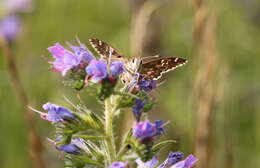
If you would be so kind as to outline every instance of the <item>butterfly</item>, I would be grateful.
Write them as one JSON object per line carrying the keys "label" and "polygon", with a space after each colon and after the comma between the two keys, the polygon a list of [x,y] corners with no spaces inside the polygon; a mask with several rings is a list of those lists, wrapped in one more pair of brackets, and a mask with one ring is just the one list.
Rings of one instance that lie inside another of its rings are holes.
{"label": "butterfly", "polygon": [[96,50],[98,54],[100,54],[101,58],[108,62],[111,61],[121,61],[125,64],[125,68],[127,72],[123,74],[122,79],[123,83],[126,83],[131,81],[134,75],[138,75],[138,81],[143,80],[157,80],[161,78],[162,74],[173,70],[181,66],[182,66],[188,62],[186,59],[177,57],[162,57],[158,55],[154,56],[139,58],[134,58],[130,60],[128,59],[122,54],[113,48],[112,46],[107,43],[102,41],[95,38],[90,38],[89,40],[92,47]]}

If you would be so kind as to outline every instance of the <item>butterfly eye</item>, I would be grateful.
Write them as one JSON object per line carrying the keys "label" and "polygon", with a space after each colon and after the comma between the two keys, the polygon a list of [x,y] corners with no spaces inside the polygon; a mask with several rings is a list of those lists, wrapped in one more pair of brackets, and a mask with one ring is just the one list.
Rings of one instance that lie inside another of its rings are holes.
{"label": "butterfly eye", "polygon": [[132,59],[132,63],[136,62],[134,61],[136,60]]}
{"label": "butterfly eye", "polygon": [[124,83],[126,83],[126,81],[124,80],[121,81]]}

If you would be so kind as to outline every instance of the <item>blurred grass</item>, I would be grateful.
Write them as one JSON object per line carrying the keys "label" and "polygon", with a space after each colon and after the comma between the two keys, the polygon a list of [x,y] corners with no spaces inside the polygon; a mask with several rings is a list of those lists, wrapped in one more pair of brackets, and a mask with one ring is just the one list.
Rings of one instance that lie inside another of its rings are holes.
{"label": "blurred grass", "polygon": [[[210,7],[217,10],[219,19],[217,29],[217,44],[220,62],[229,69],[225,80],[226,88],[222,102],[216,110],[214,124],[214,146],[215,158],[213,159],[215,167],[224,167],[226,143],[230,144],[234,161],[233,167],[238,168],[246,167],[253,168],[260,166],[260,126],[258,121],[260,117],[260,79],[259,75],[260,69],[259,63],[260,59],[260,26],[259,22],[260,10],[260,3],[255,0],[248,1],[244,0],[232,0],[228,1],[220,0]],[[112,0],[108,1],[102,0],[91,1],[75,0],[37,0],[35,4],[35,9],[33,13],[23,15],[24,25],[24,31],[22,35],[13,47],[17,60],[19,71],[24,85],[30,97],[31,103],[38,108],[45,102],[50,101],[67,106],[62,95],[75,97],[75,93],[68,88],[61,85],[61,74],[49,72],[47,62],[40,56],[49,56],[46,48],[56,42],[74,41],[76,35],[87,45],[89,37],[96,37],[108,42],[125,54],[129,55],[130,10],[128,1]],[[153,119],[171,119],[172,123],[167,128],[167,136],[178,140],[177,144],[168,150],[181,150],[187,154],[192,151],[194,128],[195,123],[194,118],[194,110],[190,99],[193,86],[193,81],[199,64],[197,58],[193,56],[195,42],[192,41],[192,25],[193,11],[189,1],[176,0],[161,6],[154,15],[160,19],[161,35],[161,44],[160,53],[165,56],[178,56],[188,58],[190,62],[185,66],[164,76],[167,82],[158,91],[158,104],[153,112]],[[0,128],[1,134],[0,143],[1,147],[0,154],[1,168],[11,168],[15,167],[28,168],[28,155],[26,148],[25,126],[19,103],[11,90],[5,66],[1,55],[0,64]],[[45,143],[45,156],[49,168],[61,167],[62,161],[58,161],[58,153]],[[37,117],[39,130],[43,139],[51,136],[53,130],[49,123],[41,120]],[[92,103],[93,97],[83,98],[91,108],[96,109],[98,105]]]}

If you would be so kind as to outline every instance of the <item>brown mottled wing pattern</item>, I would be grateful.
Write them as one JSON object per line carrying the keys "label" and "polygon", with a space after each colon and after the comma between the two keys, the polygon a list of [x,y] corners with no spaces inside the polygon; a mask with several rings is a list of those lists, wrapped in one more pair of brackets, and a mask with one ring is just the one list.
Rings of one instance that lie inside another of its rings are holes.
{"label": "brown mottled wing pattern", "polygon": [[99,54],[100,54],[102,59],[108,60],[111,53],[111,59],[112,61],[119,60],[123,60],[123,55],[117,51],[115,49],[105,42],[102,41],[95,38],[90,38],[89,41],[92,46],[97,52]]}
{"label": "brown mottled wing pattern", "polygon": [[162,58],[152,61],[145,63],[140,65],[139,72],[142,76],[140,80],[154,79],[155,80],[159,79],[162,75],[162,74],[175,69],[187,63],[187,60],[182,58],[174,57],[165,57],[167,58]]}

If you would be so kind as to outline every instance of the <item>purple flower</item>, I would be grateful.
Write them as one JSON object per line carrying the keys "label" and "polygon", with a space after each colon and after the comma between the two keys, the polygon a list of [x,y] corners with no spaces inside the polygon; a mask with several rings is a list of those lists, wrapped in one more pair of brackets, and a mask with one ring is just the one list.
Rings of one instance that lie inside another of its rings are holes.
{"label": "purple flower", "polygon": [[107,72],[107,66],[105,62],[100,60],[92,60],[86,68],[86,71],[89,76],[90,81],[93,81],[91,82],[96,83],[100,82],[107,77],[108,73]]}
{"label": "purple flower", "polygon": [[124,67],[123,63],[119,61],[114,61],[116,62],[112,62],[110,66],[110,70],[111,74],[113,77],[117,77],[124,71]]}
{"label": "purple flower", "polygon": [[135,103],[132,107],[132,110],[137,121],[139,122],[140,120],[140,118],[142,114],[144,106],[146,103],[146,101],[141,99],[135,99]]}
{"label": "purple flower", "polygon": [[88,147],[86,145],[84,140],[80,138],[77,138],[71,139],[71,143],[69,144],[61,144],[62,142],[62,137],[57,137],[55,141],[51,139],[47,138],[48,141],[53,145],[60,151],[72,154],[79,154],[81,150],[83,150],[88,151]]}
{"label": "purple flower", "polygon": [[165,133],[165,129],[164,131],[163,126],[167,125],[163,122],[165,121],[160,120],[156,120],[155,122],[155,126],[157,130],[157,134],[160,135]]}
{"label": "purple flower", "polygon": [[127,164],[123,162],[114,162],[108,167],[111,168],[127,168]]}
{"label": "purple flower", "polygon": [[56,147],[58,150],[64,152],[72,154],[79,154],[81,150],[79,147],[74,144],[68,144],[64,145],[61,145]]}
{"label": "purple flower", "polygon": [[74,46],[70,45],[70,47],[73,51],[73,52],[66,49],[61,45],[58,43],[55,44],[55,45],[48,48],[49,51],[55,59],[53,62],[49,62],[54,65],[53,66],[55,71],[61,72],[63,76],[65,75],[67,71],[73,68],[78,66],[82,63],[83,64],[88,64],[92,59],[93,61],[94,57],[90,51],[82,44],[80,42],[80,46]]}
{"label": "purple flower", "polygon": [[81,45],[79,46],[70,45],[70,47],[74,52],[76,56],[80,59],[81,59],[82,62],[87,63],[88,63],[94,59],[95,59],[95,58],[91,52],[87,49],[87,47],[78,40],[78,43]]}
{"label": "purple flower", "polygon": [[149,92],[155,88],[156,88],[157,84],[155,80],[143,80],[139,82],[138,83],[139,88],[145,91],[145,92]]}
{"label": "purple flower", "polygon": [[47,103],[43,105],[43,109],[48,111],[48,113],[43,113],[38,111],[31,108],[33,110],[39,113],[40,113],[41,117],[46,120],[53,122],[60,122],[66,120],[72,120],[76,119],[75,115],[69,111],[69,110],[65,108],[54,104],[48,103]]}
{"label": "purple flower", "polygon": [[30,10],[32,7],[32,1],[30,0],[3,0],[3,5],[1,2],[0,4],[4,6],[7,10],[7,11],[11,13],[16,12],[25,12],[30,11]]}
{"label": "purple flower", "polygon": [[17,15],[12,14],[7,16],[2,19],[0,19],[0,34],[3,35],[4,38],[9,42],[14,41],[19,33],[21,28],[21,25],[19,17],[15,16]]}
{"label": "purple flower", "polygon": [[164,129],[162,128],[163,124],[163,121],[159,120],[156,120],[155,123],[152,123],[148,121],[139,122],[133,129],[133,133],[134,137],[135,137],[142,140],[152,138],[157,135],[162,135],[160,134],[164,133]]}
{"label": "purple flower", "polygon": [[190,155],[183,160],[178,162],[172,166],[170,167],[173,168],[191,168],[198,160],[197,158],[192,155]]}
{"label": "purple flower", "polygon": [[71,140],[71,144],[75,144],[77,147],[87,152],[89,151],[89,149],[87,145],[86,146],[86,141],[84,139],[80,138],[75,138]]}
{"label": "purple flower", "polygon": [[168,156],[164,162],[165,163],[163,163],[157,168],[166,168],[173,165],[174,164],[182,159],[183,159],[184,156],[183,153],[179,152],[170,152]]}
{"label": "purple flower", "polygon": [[146,162],[143,162],[139,157],[136,161],[136,162],[138,165],[138,167],[145,168],[155,168],[155,167],[158,163],[158,159],[155,157],[152,158],[152,159]]}

